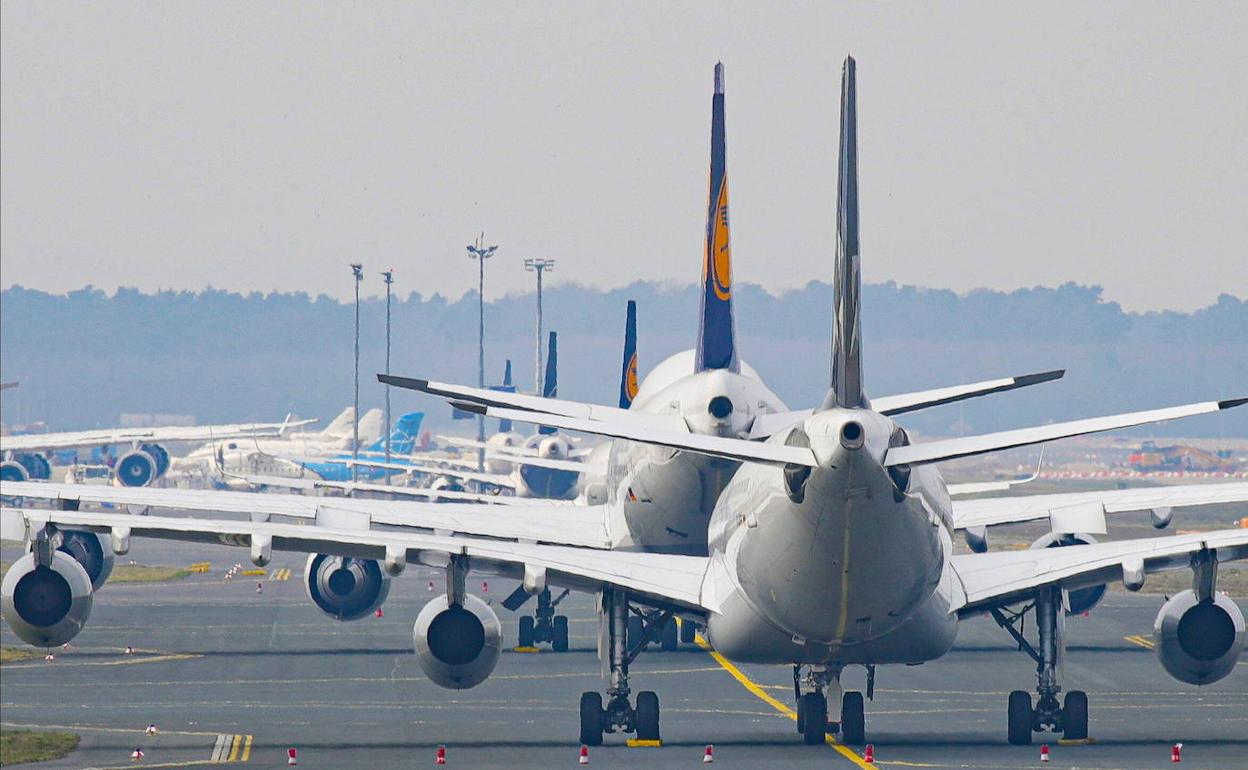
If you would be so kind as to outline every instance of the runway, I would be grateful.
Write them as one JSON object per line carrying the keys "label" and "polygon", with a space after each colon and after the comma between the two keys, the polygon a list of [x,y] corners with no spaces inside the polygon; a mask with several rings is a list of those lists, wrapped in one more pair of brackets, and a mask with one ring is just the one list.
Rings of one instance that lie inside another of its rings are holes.
{"label": "runway", "polygon": [[[411,651],[411,623],[429,595],[428,579],[441,591],[441,574],[412,568],[393,585],[383,616],[342,624],[321,615],[304,596],[301,558],[279,553],[263,576],[223,580],[224,570],[247,555],[235,550],[136,539],[130,557],[142,564],[181,565],[210,560],[211,571],[176,583],[108,585],[99,592],[86,630],[50,664],[40,660],[3,665],[3,725],[63,726],[84,736],[80,749],[66,760],[38,767],[133,767],[129,752],[143,746],[145,767],[180,767],[222,763],[285,767],[288,748],[297,748],[300,767],[383,768],[433,765],[436,747],[446,745],[449,764],[466,767],[569,766],[577,764],[577,701],[581,691],[602,687],[595,647],[596,622],[590,597],[574,594],[560,608],[571,617],[571,653],[505,653],[489,681],[463,693],[442,690],[424,679]],[[1168,678],[1146,645],[1162,596],[1113,594],[1089,616],[1069,619],[1064,686],[1089,691],[1093,743],[1068,747],[1052,740],[1052,767],[1113,768],[1170,767],[1170,744],[1184,742],[1184,761],[1194,767],[1243,768],[1248,754],[1248,664],[1214,686],[1197,690]],[[714,744],[717,766],[863,767],[860,747],[801,745],[792,718],[791,669],[778,666],[723,666],[706,650],[691,645],[675,653],[644,653],[632,667],[633,690],[654,689],[661,699],[663,747],[630,749],[618,734],[591,751],[591,764],[612,767],[691,766],[701,764],[705,744]],[[989,619],[965,622],[956,649],[944,659],[922,666],[879,669],[874,702],[867,703],[867,730],[879,767],[1038,768],[1040,747],[1010,747],[1005,740],[1006,692],[1034,687],[1034,666]],[[468,587],[497,605],[514,585],[474,574]],[[517,616],[499,609],[511,645]],[[846,671],[846,688],[862,688],[862,670]],[[5,645],[20,644],[6,626],[0,634]],[[149,722],[159,727],[154,737],[143,734]]]}

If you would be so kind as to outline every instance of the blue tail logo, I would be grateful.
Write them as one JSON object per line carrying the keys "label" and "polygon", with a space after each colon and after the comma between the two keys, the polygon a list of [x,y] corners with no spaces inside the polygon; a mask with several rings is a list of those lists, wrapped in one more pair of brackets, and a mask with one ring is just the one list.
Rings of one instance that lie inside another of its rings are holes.
{"label": "blue tail logo", "polygon": [[[398,454],[408,454],[413,451],[424,416],[424,412],[412,412],[400,416],[396,421],[393,431],[390,436],[391,452]],[[384,439],[380,439],[369,448],[370,451],[384,451]]]}

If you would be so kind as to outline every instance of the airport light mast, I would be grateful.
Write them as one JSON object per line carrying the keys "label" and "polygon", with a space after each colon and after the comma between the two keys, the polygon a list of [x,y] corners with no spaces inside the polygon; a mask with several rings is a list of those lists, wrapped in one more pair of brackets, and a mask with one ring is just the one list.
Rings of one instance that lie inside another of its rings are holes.
{"label": "airport light mast", "polygon": [[363,279],[363,267],[361,263],[350,263],[354,278],[355,305],[354,316],[354,394],[353,405],[354,411],[352,453],[353,460],[352,469],[352,481],[358,481],[358,461],[359,439],[359,369],[360,347],[359,339],[360,317],[360,285]]}
{"label": "airport light mast", "polygon": [[[475,242],[467,246],[470,258],[478,260],[479,270],[479,328],[478,387],[483,389],[485,385],[484,374],[484,267],[485,261],[493,256],[498,247],[497,245],[485,246],[483,231]],[[484,426],[484,416],[479,414],[477,418],[477,441],[483,443],[485,439]],[[480,447],[478,451],[478,470],[484,472],[484,448]]]}
{"label": "airport light mast", "polygon": [[543,274],[546,270],[553,271],[555,264],[555,259],[524,259],[525,271],[536,272],[537,282],[537,313],[535,347],[536,351],[535,378],[535,394],[540,397],[544,394],[543,385],[544,372],[543,363],[543,306],[542,302]]}
{"label": "airport light mast", "polygon": [[[381,273],[386,287],[386,325],[385,348],[385,374],[390,375],[391,343],[391,300],[394,269],[391,268]],[[391,409],[390,386],[387,382],[385,386],[384,421],[385,428],[383,429],[385,461],[388,465],[391,460]],[[389,484],[391,480],[391,470],[388,466],[385,471],[385,483]]]}

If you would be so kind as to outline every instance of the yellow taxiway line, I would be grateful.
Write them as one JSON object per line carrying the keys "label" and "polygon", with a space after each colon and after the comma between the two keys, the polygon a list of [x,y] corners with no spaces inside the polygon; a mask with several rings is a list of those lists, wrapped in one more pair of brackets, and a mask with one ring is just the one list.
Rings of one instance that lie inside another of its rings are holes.
{"label": "yellow taxiway line", "polygon": [[[737,667],[712,648],[702,635],[698,634],[695,638],[696,644],[705,651],[727,672],[752,694],[785,716],[796,721],[797,713],[787,705],[770,695],[760,686],[749,678]],[[832,734],[824,734],[827,744],[858,767],[871,770],[873,765],[866,763],[861,756],[841,743]]]}
{"label": "yellow taxiway line", "polygon": [[1155,644],[1152,640],[1142,635],[1134,635],[1124,637],[1125,640],[1139,646],[1149,650],[1154,649]]}

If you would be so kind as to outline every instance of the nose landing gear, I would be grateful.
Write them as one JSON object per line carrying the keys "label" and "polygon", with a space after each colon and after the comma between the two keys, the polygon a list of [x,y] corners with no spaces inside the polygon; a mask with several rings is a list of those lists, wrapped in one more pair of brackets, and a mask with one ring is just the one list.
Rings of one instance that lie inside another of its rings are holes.
{"label": "nose landing gear", "polygon": [[[857,745],[865,744],[865,710],[863,694],[856,691],[844,692],[839,681],[843,666],[810,666],[803,677],[801,664],[793,667],[794,689],[797,706],[797,729],[806,745],[819,745],[825,743],[825,733],[839,733],[843,743]],[[839,705],[839,717],[829,721],[828,709],[829,697],[833,704]],[[874,666],[868,666],[868,691],[873,690]],[[825,687],[830,692],[825,695]]]}

